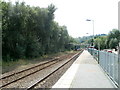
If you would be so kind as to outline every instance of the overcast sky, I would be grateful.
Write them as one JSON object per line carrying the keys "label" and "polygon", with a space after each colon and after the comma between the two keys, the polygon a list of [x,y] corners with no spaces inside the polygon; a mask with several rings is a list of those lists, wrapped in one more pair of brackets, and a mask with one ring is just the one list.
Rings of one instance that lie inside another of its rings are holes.
{"label": "overcast sky", "polygon": [[[118,27],[118,1],[120,1],[120,0],[20,0],[18,1],[23,1],[32,6],[35,6],[46,7],[51,4],[51,3],[55,5],[57,9],[55,13],[55,21],[56,21],[61,25],[66,25],[68,30],[69,35],[71,35],[73,37],[80,37],[88,35],[92,35],[93,33],[93,25],[92,21],[86,21],[86,19],[89,19],[94,20],[94,30],[95,34],[107,34],[108,32],[114,28],[117,29]],[[13,2],[18,0],[11,0]],[[87,33],[89,34],[86,34]]]}

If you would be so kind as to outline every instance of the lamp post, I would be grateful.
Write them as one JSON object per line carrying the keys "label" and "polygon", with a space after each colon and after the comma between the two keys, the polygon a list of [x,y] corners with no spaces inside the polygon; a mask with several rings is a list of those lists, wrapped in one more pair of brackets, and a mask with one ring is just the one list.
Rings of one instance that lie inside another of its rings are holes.
{"label": "lamp post", "polygon": [[[119,90],[120,88],[120,40],[119,40],[118,53],[118,80]],[[120,31],[120,0],[118,3],[118,17],[119,15],[118,20],[118,28]]]}
{"label": "lamp post", "polygon": [[92,46],[94,46],[94,20],[86,19],[86,21],[92,21],[93,25],[93,39]]}

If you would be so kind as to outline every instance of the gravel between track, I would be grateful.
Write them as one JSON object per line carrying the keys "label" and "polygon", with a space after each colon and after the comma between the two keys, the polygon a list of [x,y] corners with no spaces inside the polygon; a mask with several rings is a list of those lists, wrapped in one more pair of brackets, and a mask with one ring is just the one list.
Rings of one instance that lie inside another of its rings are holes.
{"label": "gravel between track", "polygon": [[[38,78],[42,78],[49,72],[51,72],[56,68],[61,65],[69,59],[66,59],[60,62],[61,63],[55,64],[55,65],[48,68],[42,71],[38,72],[33,75],[23,79],[13,84],[7,86],[6,88],[12,88],[10,87],[15,88],[26,88],[31,84],[35,82],[37,82],[35,81],[40,79]],[[68,63],[70,64],[64,65],[66,66],[62,68],[53,75],[48,78],[44,81],[39,84],[36,88],[49,88],[53,86],[51,85],[54,85],[57,80],[62,76],[67,69],[71,66],[72,62]],[[66,58],[69,58],[75,54],[76,53],[72,53],[72,54],[66,56]]]}
{"label": "gravel between track", "polygon": [[56,72],[49,77],[44,81],[36,85],[38,86],[34,87],[37,89],[38,88],[49,88],[50,89],[60,78],[68,69],[73,63],[75,60],[73,60],[71,61],[63,67],[61,68]]}

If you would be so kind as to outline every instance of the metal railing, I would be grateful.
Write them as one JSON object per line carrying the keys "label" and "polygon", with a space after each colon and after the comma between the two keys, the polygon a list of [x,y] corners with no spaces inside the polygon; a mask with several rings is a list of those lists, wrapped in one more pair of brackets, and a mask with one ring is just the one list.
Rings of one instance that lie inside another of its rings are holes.
{"label": "metal railing", "polygon": [[120,60],[120,57],[118,57],[118,54],[108,52],[104,51],[100,51],[92,48],[89,48],[88,51],[89,51],[92,56],[93,54],[93,56],[98,62],[103,69],[113,81],[117,86],[119,86],[119,82],[120,82],[118,75],[118,60]]}

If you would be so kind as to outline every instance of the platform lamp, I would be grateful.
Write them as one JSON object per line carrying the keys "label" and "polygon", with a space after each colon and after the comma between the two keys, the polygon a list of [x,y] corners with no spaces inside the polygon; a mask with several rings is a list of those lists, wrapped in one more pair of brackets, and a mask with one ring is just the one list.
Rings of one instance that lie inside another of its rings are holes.
{"label": "platform lamp", "polygon": [[[88,21],[92,21],[93,27],[93,34],[92,45],[94,48],[94,20],[88,19],[85,20]],[[91,52],[92,55],[94,55],[93,50]]]}
{"label": "platform lamp", "polygon": [[[119,87],[118,88],[120,89],[120,41],[119,39],[118,52],[118,85]],[[118,3],[118,30],[120,30],[120,0]]]}
{"label": "platform lamp", "polygon": [[93,25],[93,35],[92,46],[94,46],[94,20],[86,19],[86,21],[92,21]]}

